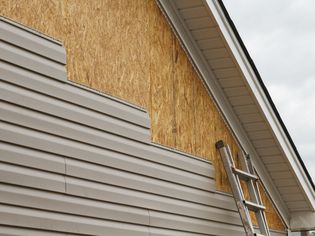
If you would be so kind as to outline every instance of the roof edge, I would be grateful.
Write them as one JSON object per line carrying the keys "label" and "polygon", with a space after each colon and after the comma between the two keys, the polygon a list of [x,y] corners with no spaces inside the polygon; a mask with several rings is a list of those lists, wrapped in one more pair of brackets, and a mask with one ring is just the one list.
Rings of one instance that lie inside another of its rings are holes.
{"label": "roof edge", "polygon": [[306,175],[312,186],[314,191],[315,191],[315,186],[313,181],[300,155],[297,148],[294,143],[292,138],[279,113],[272,99],[268,90],[261,77],[257,68],[246,47],[241,37],[236,28],[234,23],[227,10],[222,0],[218,0],[220,6],[226,18],[230,25],[232,30],[240,45],[243,51],[257,78],[273,110],[279,122],[289,141]]}
{"label": "roof edge", "polygon": [[293,150],[294,150],[295,154],[299,161],[313,189],[314,192],[315,190],[315,186],[313,181],[300,155],[297,148],[294,143],[292,138],[289,133],[276,107],[271,97],[269,92],[266,87],[261,77],[259,72],[252,59],[246,47],[237,30],[235,25],[228,12],[222,0],[218,0],[219,5],[227,20],[244,53],[248,61],[256,76],[261,87],[264,92],[269,103],[282,128],[288,139]]}

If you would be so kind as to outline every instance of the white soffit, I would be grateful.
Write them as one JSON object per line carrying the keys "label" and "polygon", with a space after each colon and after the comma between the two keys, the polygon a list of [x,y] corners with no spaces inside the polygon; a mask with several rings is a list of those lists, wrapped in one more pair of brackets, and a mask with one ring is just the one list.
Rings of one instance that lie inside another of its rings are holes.
{"label": "white soffit", "polygon": [[[250,88],[251,92],[254,96],[256,105],[258,102],[258,109],[263,112],[264,120],[271,128],[272,134],[275,138],[275,144],[280,144],[274,146],[280,146],[282,153],[279,154],[285,154],[286,160],[288,160],[293,171],[304,191],[310,203],[311,209],[315,210],[315,192],[289,140],[266,95],[260,83],[241,46],[223,12],[217,0],[205,0],[209,7],[229,47],[232,52],[234,57]],[[299,209],[303,211],[307,209]],[[278,153],[274,154],[278,156]]]}
{"label": "white soffit", "polygon": [[244,53],[219,4],[217,0],[157,0],[161,7],[182,42],[194,65],[214,98],[239,141],[245,150],[251,154],[258,173],[267,190],[286,224],[289,225],[289,212],[313,210],[315,205],[313,189],[300,163],[269,102]]}

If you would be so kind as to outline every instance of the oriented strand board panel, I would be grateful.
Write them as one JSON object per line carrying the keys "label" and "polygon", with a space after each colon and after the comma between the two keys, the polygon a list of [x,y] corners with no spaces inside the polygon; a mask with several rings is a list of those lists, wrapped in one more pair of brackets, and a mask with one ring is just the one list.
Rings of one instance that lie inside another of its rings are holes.
{"label": "oriented strand board panel", "polygon": [[[229,144],[236,158],[238,151],[238,146],[209,94],[199,78],[161,12],[153,0],[40,0],[0,0],[0,14],[8,17],[62,41],[67,49],[67,73],[70,80],[123,99],[146,109],[150,112],[151,122],[151,141],[164,145],[213,161],[215,168],[216,185],[218,190],[229,193],[230,189],[219,155],[214,145],[220,138]],[[267,215],[271,228],[283,230],[283,224],[266,195],[262,195],[267,207]]]}
{"label": "oriented strand board panel", "polygon": [[175,148],[195,155],[195,133],[194,96],[194,90],[195,78],[199,79],[198,78],[183,50],[180,45],[178,41],[175,42],[174,72],[174,99],[175,97],[174,105],[175,117],[176,129]]}
{"label": "oriented strand board panel", "polygon": [[[175,147],[175,134],[173,131],[175,126],[174,105],[174,68],[173,64],[174,48],[174,44],[175,36],[169,29],[166,21],[161,21],[161,11],[156,7],[154,1],[149,4],[152,13],[150,23],[151,21],[151,26],[154,30],[150,31],[150,62],[150,100],[148,101],[151,117],[151,127],[152,141],[158,143],[171,147]],[[160,37],[155,37],[155,32],[160,32]]]}
{"label": "oriented strand board panel", "polygon": [[260,183],[259,184],[259,188],[262,198],[263,204],[265,205],[266,209],[266,216],[268,225],[273,229],[275,229],[283,231],[286,229],[284,225],[276,211],[269,197]]}

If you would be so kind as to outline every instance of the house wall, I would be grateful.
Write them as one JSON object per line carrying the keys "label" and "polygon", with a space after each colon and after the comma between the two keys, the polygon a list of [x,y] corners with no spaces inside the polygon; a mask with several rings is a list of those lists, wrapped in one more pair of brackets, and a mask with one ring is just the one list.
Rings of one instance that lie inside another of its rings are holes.
{"label": "house wall", "polygon": [[[67,52],[67,68],[68,78],[72,81],[123,99],[144,108],[149,111],[151,122],[151,141],[213,161],[216,170],[215,175],[216,190],[229,192],[229,185],[214,145],[217,140],[223,139],[230,145],[234,154],[238,153],[238,148],[234,138],[226,125],[211,98],[192,67],[191,64],[154,1],[140,0],[129,1],[123,0],[109,1],[66,1],[62,0],[48,1],[37,0],[27,1],[19,1],[12,0],[1,2],[1,14],[63,41]],[[284,227],[267,196],[263,192],[263,200],[267,206],[267,217],[271,228],[283,230]]]}

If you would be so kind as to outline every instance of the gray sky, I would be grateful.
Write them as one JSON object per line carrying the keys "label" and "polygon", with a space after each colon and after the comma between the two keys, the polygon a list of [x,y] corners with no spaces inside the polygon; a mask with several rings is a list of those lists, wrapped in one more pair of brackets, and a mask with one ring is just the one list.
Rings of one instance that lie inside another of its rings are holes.
{"label": "gray sky", "polygon": [[275,103],[277,108],[297,147],[302,158],[314,181],[315,181],[315,0],[223,0],[226,7],[238,30]]}

